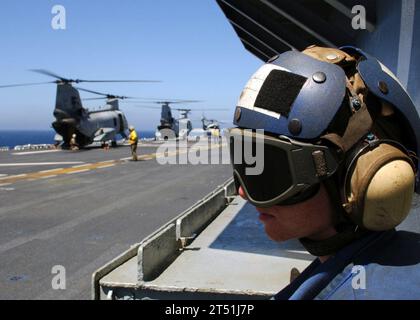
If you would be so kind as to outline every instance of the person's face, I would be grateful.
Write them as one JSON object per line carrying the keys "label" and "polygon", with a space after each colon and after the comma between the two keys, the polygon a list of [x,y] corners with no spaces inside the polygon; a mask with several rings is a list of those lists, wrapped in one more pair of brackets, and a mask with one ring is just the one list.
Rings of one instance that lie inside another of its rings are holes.
{"label": "person's face", "polygon": [[[256,208],[260,214],[259,219],[264,224],[267,235],[273,240],[279,242],[297,238],[309,238],[315,240],[320,240],[330,237],[336,233],[333,224],[333,209],[324,185],[321,185],[319,192],[313,197],[301,203],[285,206],[275,206],[268,208]],[[238,192],[242,198],[246,199],[246,196],[241,186]]]}

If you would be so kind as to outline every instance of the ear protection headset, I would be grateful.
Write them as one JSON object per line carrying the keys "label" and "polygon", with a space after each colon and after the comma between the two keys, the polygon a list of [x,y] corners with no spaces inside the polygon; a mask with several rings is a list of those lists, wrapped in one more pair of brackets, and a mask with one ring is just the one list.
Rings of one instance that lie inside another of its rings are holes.
{"label": "ear protection headset", "polygon": [[411,207],[415,184],[415,178],[416,170],[412,156],[402,145],[395,141],[389,140],[379,140],[370,135],[370,142],[368,139],[354,148],[346,162],[342,196],[343,200],[343,208],[353,222],[364,229],[375,231],[389,230],[399,225],[408,215]]}
{"label": "ear protection headset", "polygon": [[[415,155],[407,150],[402,144],[396,141],[387,139],[380,139],[371,133],[367,134],[361,142],[355,142],[359,136],[356,132],[362,133],[373,127],[373,120],[367,111],[368,107],[364,103],[368,90],[380,100],[382,109],[386,106],[393,115],[393,109],[389,104],[397,101],[396,97],[405,97],[399,102],[406,110],[402,110],[405,117],[409,111],[414,118],[408,120],[414,124],[414,129],[419,127],[419,118],[409,97],[396,78],[386,67],[380,64],[377,60],[354,48],[341,48],[345,51],[315,47],[308,50],[310,55],[320,60],[328,61],[327,55],[347,55],[347,60],[360,59],[356,64],[356,72],[353,76],[352,83],[347,79],[346,86],[350,94],[349,96],[350,104],[353,114],[359,113],[364,114],[357,119],[356,123],[349,121],[349,125],[342,138],[336,135],[329,136],[331,141],[337,143],[346,154],[340,184],[342,205],[348,217],[358,226],[364,229],[374,231],[382,231],[389,230],[399,225],[409,214],[415,189],[417,169],[416,164],[417,160]],[[377,69],[373,72],[375,61]],[[365,61],[369,60],[369,64]]]}
{"label": "ear protection headset", "polygon": [[[418,159],[414,153],[409,151],[400,143],[394,140],[378,138],[370,132],[363,141],[357,144],[349,154],[346,161],[344,180],[342,186],[343,208],[353,222],[365,229],[375,231],[382,231],[389,230],[399,225],[409,214],[416,185],[416,174],[418,180]],[[352,93],[353,96],[367,88],[381,103],[382,111],[390,108],[392,114],[394,109],[390,104],[395,106],[396,111],[402,113],[404,119],[409,120],[405,123],[399,123],[400,127],[407,126],[409,130],[408,134],[415,138],[410,147],[419,152],[419,117],[409,96],[392,72],[376,60],[358,49],[346,47],[341,49],[353,55],[359,56],[359,60],[356,66],[358,72],[353,83],[356,87]],[[357,88],[358,84],[364,89]],[[420,184],[417,180],[417,189]]]}

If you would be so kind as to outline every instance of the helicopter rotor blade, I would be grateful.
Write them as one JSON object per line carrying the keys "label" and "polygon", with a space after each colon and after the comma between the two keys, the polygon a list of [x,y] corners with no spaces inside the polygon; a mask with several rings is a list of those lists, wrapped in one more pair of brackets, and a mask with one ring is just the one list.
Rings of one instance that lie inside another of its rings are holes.
{"label": "helicopter rotor blade", "polygon": [[[226,108],[210,109],[198,109],[180,108],[171,108],[172,110],[181,111],[195,112],[200,111],[211,111],[218,112],[231,110]],[[145,107],[153,109],[161,109],[161,107],[153,107],[149,105],[134,105],[134,107],[138,107],[141,108]],[[146,102],[149,103],[157,103],[155,102]],[[132,101],[124,101],[127,102],[134,102]],[[141,102],[145,102],[147,101],[143,101]]]}
{"label": "helicopter rotor blade", "polygon": [[[227,111],[230,109],[223,109],[219,108],[219,109],[186,109],[189,110],[193,112],[200,111],[217,111],[215,112],[222,111]],[[182,110],[180,111],[185,110],[187,110],[185,109],[179,108],[180,109],[176,108],[171,108],[174,110],[179,110],[177,111]]]}
{"label": "helicopter rotor blade", "polygon": [[0,88],[5,88],[20,87],[31,86],[47,84],[55,83],[55,81],[49,82],[32,83],[17,84],[5,85],[1,85]]}
{"label": "helicopter rotor blade", "polygon": [[183,108],[171,108],[174,110],[187,112],[191,112],[192,110],[193,109]]}
{"label": "helicopter rotor blade", "polygon": [[202,102],[204,101],[194,100],[182,100],[168,101],[162,100],[164,101],[155,101],[152,103],[161,104],[176,104],[193,103],[197,103]]}
{"label": "helicopter rotor blade", "polygon": [[107,97],[102,97],[100,98],[88,98],[82,99],[82,101],[86,101],[101,100],[105,100],[106,98]]}
{"label": "helicopter rotor blade", "polygon": [[150,83],[163,82],[159,80],[94,80],[74,79],[70,79],[62,77],[50,71],[43,69],[31,69],[30,71],[38,73],[52,77],[57,79],[65,83]]}
{"label": "helicopter rotor blade", "polygon": [[228,111],[231,109],[218,108],[214,108],[216,109],[199,109],[201,110],[197,109],[198,110],[194,109],[193,111],[212,111],[217,112]]}
{"label": "helicopter rotor blade", "polygon": [[131,101],[134,102],[144,103],[163,104],[183,103],[196,102],[201,102],[199,101],[191,100],[171,99],[156,98],[146,97],[132,97],[137,101]]}
{"label": "helicopter rotor blade", "polygon": [[75,82],[80,83],[122,83],[160,83],[163,81],[157,80],[88,80],[76,79]]}
{"label": "helicopter rotor blade", "polygon": [[126,100],[130,100],[128,101],[123,101],[121,102],[128,103],[157,103],[157,102],[153,100],[155,100],[158,98],[154,98],[138,97],[125,97]]}
{"label": "helicopter rotor blade", "polygon": [[160,107],[152,106],[145,106],[137,105],[133,105],[133,107],[137,108],[141,108],[152,109],[158,110],[162,109]]}
{"label": "helicopter rotor blade", "polygon": [[125,96],[121,96],[109,94],[110,95],[104,95],[104,97],[102,98],[91,98],[81,99],[84,100],[92,100],[111,99],[120,99],[122,103],[140,103],[149,102],[147,101],[142,101],[132,100],[134,99],[138,99],[135,97]]}
{"label": "helicopter rotor blade", "polygon": [[49,76],[65,82],[70,81],[70,79],[67,79],[56,74],[50,71],[43,69],[30,69],[30,71],[41,74]]}
{"label": "helicopter rotor blade", "polygon": [[82,99],[85,100],[91,100],[110,99],[120,99],[122,100],[127,99],[131,99],[132,97],[125,96],[121,96],[110,94],[103,93],[96,91],[91,90],[78,87],[74,87],[77,89],[86,92],[94,94],[103,96],[103,98],[92,98]]}
{"label": "helicopter rotor blade", "polygon": [[78,87],[75,87],[75,89],[90,93],[103,96],[106,97],[109,95],[107,94],[96,91],[91,90]]}
{"label": "helicopter rotor blade", "polygon": [[164,99],[154,98],[138,97],[133,98],[137,101],[131,101],[133,102],[144,103],[161,104],[159,105],[166,104],[174,104],[193,103],[202,102],[204,101],[195,100],[191,100],[171,99]]}

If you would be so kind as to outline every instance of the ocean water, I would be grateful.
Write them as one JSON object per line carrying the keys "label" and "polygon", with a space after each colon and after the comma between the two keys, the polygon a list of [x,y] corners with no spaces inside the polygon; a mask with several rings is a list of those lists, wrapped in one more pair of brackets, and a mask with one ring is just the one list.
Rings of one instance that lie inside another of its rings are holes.
{"label": "ocean water", "polygon": [[[0,130],[0,147],[6,147],[13,148],[18,145],[35,144],[53,144],[54,142],[55,131],[51,130]],[[138,132],[141,139],[146,138],[154,138],[155,132],[153,131],[142,131]]]}

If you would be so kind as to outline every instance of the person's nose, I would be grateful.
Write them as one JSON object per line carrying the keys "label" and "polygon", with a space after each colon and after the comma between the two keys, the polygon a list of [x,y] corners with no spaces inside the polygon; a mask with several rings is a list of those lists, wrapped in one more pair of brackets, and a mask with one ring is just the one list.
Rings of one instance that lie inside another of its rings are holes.
{"label": "person's nose", "polygon": [[243,186],[240,186],[238,192],[241,197],[246,200],[247,200],[247,197],[242,187]]}

